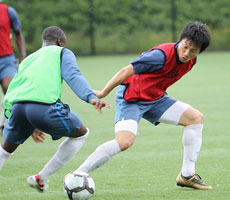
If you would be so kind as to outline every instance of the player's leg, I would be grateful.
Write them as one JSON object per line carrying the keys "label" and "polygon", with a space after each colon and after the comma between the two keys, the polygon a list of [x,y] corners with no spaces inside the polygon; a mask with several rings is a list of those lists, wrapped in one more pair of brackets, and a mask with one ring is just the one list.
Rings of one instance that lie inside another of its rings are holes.
{"label": "player's leg", "polygon": [[10,83],[12,79],[12,77],[6,77],[1,80],[1,81],[3,93],[6,94],[6,92]]}
{"label": "player's leg", "polygon": [[[45,132],[49,132],[54,140],[58,139],[64,136],[68,137],[59,145],[59,146],[57,151],[40,172],[36,175],[28,177],[28,182],[30,186],[34,187],[40,191],[40,192],[44,192],[48,187],[48,179],[50,175],[51,175],[61,168],[67,164],[80,149],[86,140],[89,134],[89,130],[84,126],[79,118],[74,113],[70,112],[68,105],[64,105],[60,103],[55,103],[48,110],[46,105],[33,105],[32,110],[37,109],[42,110],[43,108],[47,109],[47,118],[40,120],[41,116],[29,116],[32,124],[37,128]],[[46,128],[44,128],[44,124],[46,124]],[[37,106],[37,108],[34,107]]]}
{"label": "player's leg", "polygon": [[[89,129],[86,129],[86,133],[82,136],[76,137],[67,137],[59,146],[56,153],[53,156],[49,161],[43,168],[39,173],[41,180],[46,181],[48,181],[49,176],[56,172],[58,170],[66,165],[77,153],[81,148],[89,135]],[[80,129],[85,129],[84,125],[82,125]]]}
{"label": "player's leg", "polygon": [[[116,108],[117,112],[115,118],[115,130],[116,138],[110,141],[106,142],[98,147],[86,160],[86,161],[74,172],[81,171],[88,173],[103,165],[109,161],[111,157],[115,156],[117,154],[133,145],[133,144],[135,140],[137,131],[138,123],[140,120],[143,114],[140,110],[138,105],[136,104],[128,104],[124,101],[122,97],[119,97],[117,94],[116,99]],[[144,109],[141,110],[144,112]]]}
{"label": "player's leg", "polygon": [[195,164],[199,154],[201,148],[202,140],[202,133],[204,118],[202,113],[201,113],[197,110],[191,107],[189,107],[182,115],[179,122],[180,125],[184,126],[183,142],[184,148],[184,155],[182,169],[180,174],[178,175],[177,180],[177,184],[178,186],[195,188],[196,189],[205,189],[209,190],[213,188],[209,185],[203,183],[200,176],[197,174],[195,174]]}
{"label": "player's leg", "polygon": [[14,144],[5,140],[4,137],[5,136],[2,136],[2,140],[0,148],[0,172],[5,162],[16,149],[18,146],[18,144]]}
{"label": "player's leg", "polygon": [[3,133],[0,150],[0,171],[3,166],[5,162],[16,149],[19,145],[23,143],[31,134],[34,130],[34,129],[31,125],[27,120],[25,120],[24,110],[24,106],[21,106],[17,104],[14,104],[11,110],[11,114],[10,118],[6,121],[5,126]]}
{"label": "player's leg", "polygon": [[121,151],[123,151],[127,149],[133,145],[136,137],[138,126],[138,122],[133,119],[126,119],[128,120],[124,120],[118,121],[115,125],[115,132],[116,138],[115,138],[118,144]]}
{"label": "player's leg", "polygon": [[182,170],[182,174],[185,176],[190,176],[195,173],[195,164],[201,144],[201,138],[203,123],[203,117],[201,113],[190,106],[189,105],[179,101],[178,101],[174,104],[173,104],[170,108],[166,110],[159,120],[159,122],[161,122],[169,124],[181,125],[185,127],[184,130],[183,138],[184,152],[184,158]]}
{"label": "player's leg", "polygon": [[[183,140],[184,150],[184,155],[182,168],[181,173],[177,179],[177,183],[180,178],[187,177],[186,180],[190,180],[188,184],[182,186],[197,188],[195,189],[211,189],[211,186],[208,186],[202,183],[198,176],[195,176],[195,164],[199,154],[201,146],[202,140],[202,132],[204,119],[203,114],[198,111],[187,104],[182,102],[178,101],[167,109],[158,121],[165,123],[184,126]],[[198,183],[198,184],[193,183],[190,179],[194,181]]]}
{"label": "player's leg", "polygon": [[135,140],[137,131],[137,122],[134,120],[124,120],[117,122],[115,125],[115,130],[116,138],[101,145],[89,156],[86,160],[75,172],[80,171],[88,173],[98,168],[106,163],[114,156],[122,151],[126,150],[127,149],[132,146]]}
{"label": "player's leg", "polygon": [[[14,55],[11,55],[4,58],[1,58],[0,71],[0,77],[3,94],[5,94],[12,79],[16,74],[17,72],[17,63],[16,65],[17,60]],[[4,124],[6,120],[4,113],[5,109],[4,110],[3,99],[4,95],[2,95],[1,106],[0,121],[0,127],[2,131],[4,127]]]}
{"label": "player's leg", "polygon": [[186,110],[182,115],[179,121],[179,125],[185,126],[184,127],[183,141],[184,149],[184,156],[182,170],[182,175],[188,177],[188,176],[192,176],[195,172],[195,163],[198,157],[201,148],[202,140],[202,133],[204,118],[202,114],[197,110],[191,107],[190,107],[186,109]]}
{"label": "player's leg", "polygon": [[[59,146],[56,153],[53,156],[42,169],[38,174],[34,175],[31,176],[27,178],[27,181],[30,186],[35,188],[40,192],[45,192],[48,188],[49,176],[50,176],[63,167],[74,157],[81,148],[86,140],[89,134],[89,130],[87,128],[86,130],[86,134],[82,136],[76,137],[67,137]],[[82,125],[80,129],[85,129],[84,125]]]}

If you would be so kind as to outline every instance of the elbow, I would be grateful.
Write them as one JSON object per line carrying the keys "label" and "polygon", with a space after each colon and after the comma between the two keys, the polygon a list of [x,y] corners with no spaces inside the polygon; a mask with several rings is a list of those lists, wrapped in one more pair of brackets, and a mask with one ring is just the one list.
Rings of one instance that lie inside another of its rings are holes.
{"label": "elbow", "polygon": [[134,74],[133,66],[131,64],[125,67],[120,70],[120,76],[119,76],[121,79],[121,83],[127,79],[129,77]]}

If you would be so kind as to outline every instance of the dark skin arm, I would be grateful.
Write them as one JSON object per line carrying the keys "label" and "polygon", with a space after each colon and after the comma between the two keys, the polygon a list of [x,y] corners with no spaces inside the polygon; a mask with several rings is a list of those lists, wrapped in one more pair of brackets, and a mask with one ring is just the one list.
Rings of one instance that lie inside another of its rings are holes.
{"label": "dark skin arm", "polygon": [[14,31],[15,35],[15,41],[17,46],[19,50],[20,55],[19,56],[19,62],[21,62],[26,56],[25,43],[23,34],[21,30],[22,29],[19,29]]}

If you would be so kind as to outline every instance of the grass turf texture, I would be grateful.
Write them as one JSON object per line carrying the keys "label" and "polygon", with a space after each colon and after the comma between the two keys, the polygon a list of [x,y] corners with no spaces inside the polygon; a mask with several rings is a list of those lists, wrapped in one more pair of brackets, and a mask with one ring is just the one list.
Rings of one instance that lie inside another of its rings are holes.
{"label": "grass turf texture", "polygon": [[[210,52],[200,54],[197,63],[190,73],[185,76],[168,90],[170,96],[190,104],[205,114],[205,124],[203,132],[203,145],[196,166],[196,170],[203,178],[204,182],[213,185],[213,191],[199,191],[191,189],[177,187],[175,181],[176,177],[181,169],[183,153],[183,148],[181,143],[183,128],[164,124],[155,127],[144,120],[141,121],[134,146],[128,150],[111,159],[109,163],[91,173],[96,183],[96,191],[91,200],[156,200],[180,199],[219,200],[229,199],[230,174],[229,143],[230,139],[229,132],[230,91],[229,86],[229,78],[230,70],[228,62],[230,52]],[[67,200],[62,189],[62,182],[64,175],[76,169],[98,145],[114,138],[113,120],[115,112],[114,100],[115,90],[105,99],[112,104],[113,108],[105,110],[101,116],[91,105],[80,101],[65,84],[64,87],[63,102],[68,103],[73,111],[82,119],[85,125],[91,129],[91,134],[83,147],[69,164],[50,177],[50,183],[47,193],[41,194],[27,186],[26,178],[31,175],[37,173],[52,156],[63,139],[53,142],[48,135],[47,140],[42,144],[35,144],[31,138],[18,148],[14,154],[6,163],[0,174],[0,200],[12,199],[23,200],[27,199],[36,200],[48,199],[53,200]],[[90,85],[95,89],[101,89],[108,80],[123,66],[127,64],[138,55],[127,55],[123,56],[110,56],[82,57],[76,58],[82,72],[89,81]]]}

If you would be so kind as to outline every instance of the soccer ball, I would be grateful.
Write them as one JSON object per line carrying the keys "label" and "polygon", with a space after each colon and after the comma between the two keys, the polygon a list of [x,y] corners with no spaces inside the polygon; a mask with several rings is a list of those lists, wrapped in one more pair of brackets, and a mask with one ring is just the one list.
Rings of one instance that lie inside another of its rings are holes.
{"label": "soccer ball", "polygon": [[65,193],[70,200],[88,200],[94,193],[95,189],[95,185],[94,181],[90,175],[86,173],[82,172],[78,172],[76,173],[71,173],[66,175],[64,179],[63,184],[64,184],[63,189]]}

